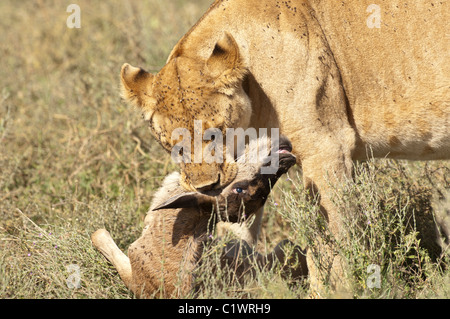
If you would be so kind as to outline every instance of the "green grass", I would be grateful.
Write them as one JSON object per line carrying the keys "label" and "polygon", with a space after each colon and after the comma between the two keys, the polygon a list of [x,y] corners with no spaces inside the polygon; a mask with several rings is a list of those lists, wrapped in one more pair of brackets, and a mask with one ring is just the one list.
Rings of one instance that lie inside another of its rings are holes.
{"label": "green grass", "polygon": [[[149,133],[138,112],[126,106],[119,97],[119,70],[124,61],[155,72],[162,67],[172,47],[209,6],[210,1],[77,1],[81,8],[82,29],[68,29],[66,25],[68,1],[22,1],[2,0],[0,4],[1,54],[0,82],[0,298],[133,298],[122,283],[116,271],[91,245],[90,234],[100,227],[107,228],[123,251],[140,235],[144,218],[154,192],[167,174],[177,168]],[[339,252],[348,259],[352,286],[351,298],[429,298],[450,296],[450,274],[445,266],[449,263],[448,249],[441,251],[432,221],[448,218],[450,207],[449,162],[416,163],[384,161],[373,161],[356,166],[356,183],[346,186],[342,196],[334,198],[342,213],[348,234],[348,241],[339,243]],[[307,201],[298,170],[291,170],[290,179],[280,181],[268,202],[259,247],[260,252],[269,251],[281,240],[287,238],[304,247],[318,236],[328,236],[317,219],[317,206]],[[234,282],[225,285],[226,270],[211,273],[218,257],[212,251],[198,279],[205,283],[199,298],[302,298],[308,296],[308,289],[281,279],[278,268],[258,273],[243,285]],[[367,288],[367,266],[377,264],[381,270],[381,288]],[[69,265],[78,265],[82,287],[71,290],[66,283],[75,273]]]}

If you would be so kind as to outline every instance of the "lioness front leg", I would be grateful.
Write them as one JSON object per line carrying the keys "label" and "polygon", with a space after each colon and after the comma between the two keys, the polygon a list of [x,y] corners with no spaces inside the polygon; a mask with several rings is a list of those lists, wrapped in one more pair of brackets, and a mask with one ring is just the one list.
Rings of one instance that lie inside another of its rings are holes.
{"label": "lioness front leg", "polygon": [[[345,262],[339,254],[338,247],[339,241],[345,238],[345,230],[342,224],[342,218],[332,200],[332,194],[338,192],[342,189],[342,184],[352,179],[353,163],[351,159],[350,153],[344,154],[343,152],[329,153],[323,151],[316,156],[302,160],[304,185],[309,194],[314,197],[318,196],[320,207],[320,212],[326,223],[328,229],[317,229],[320,235],[314,234],[309,234],[315,236],[312,244],[307,253],[307,261],[310,277],[310,284],[312,292],[320,294],[325,292],[324,284],[327,283],[332,292],[343,292],[348,291],[348,284],[346,276]],[[328,237],[325,232],[330,232],[332,237]]]}

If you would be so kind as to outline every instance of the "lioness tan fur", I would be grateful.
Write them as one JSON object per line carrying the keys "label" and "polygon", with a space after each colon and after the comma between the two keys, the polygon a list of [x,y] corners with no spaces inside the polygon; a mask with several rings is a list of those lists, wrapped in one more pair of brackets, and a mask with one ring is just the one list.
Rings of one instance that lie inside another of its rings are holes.
{"label": "lioness tan fur", "polygon": [[[194,120],[202,120],[204,130],[213,126],[222,130],[232,127],[278,128],[292,141],[298,164],[302,166],[304,183],[311,191],[320,193],[323,210],[332,231],[339,237],[339,216],[330,200],[330,186],[352,177],[352,162],[372,156],[400,159],[426,160],[450,158],[450,35],[447,27],[450,16],[448,1],[376,1],[378,12],[371,11],[373,0],[295,0],[287,1],[265,0],[218,0],[175,46],[162,70],[156,76],[125,64],[121,73],[124,97],[140,107],[154,135],[168,152],[178,141],[170,139],[174,128],[185,127],[194,135]],[[226,185],[237,173],[231,162],[204,164],[182,164],[182,184],[197,189]],[[379,28],[371,26],[368,20],[379,19]],[[333,265],[334,278],[339,278],[338,265]],[[315,281],[316,271],[311,268],[311,280]],[[203,141],[204,150],[210,141]]]}

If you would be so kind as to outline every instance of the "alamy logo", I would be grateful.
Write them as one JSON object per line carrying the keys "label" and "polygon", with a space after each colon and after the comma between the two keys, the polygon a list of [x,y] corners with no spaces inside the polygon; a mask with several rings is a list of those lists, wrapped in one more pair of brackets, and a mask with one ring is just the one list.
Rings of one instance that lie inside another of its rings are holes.
{"label": "alamy logo", "polygon": [[81,273],[80,266],[75,264],[73,264],[66,266],[66,268],[67,272],[72,273],[67,277],[66,281],[67,287],[70,289],[76,289],[81,288]]}
{"label": "alamy logo", "polygon": [[381,288],[381,271],[380,266],[375,264],[372,264],[367,267],[367,273],[370,274],[366,280],[366,284],[369,289],[376,288]]}
{"label": "alamy logo", "polygon": [[67,18],[66,23],[67,27],[72,29],[75,28],[81,28],[81,10],[79,5],[75,4],[71,4],[67,7],[66,12],[71,13],[73,13]]}
{"label": "alamy logo", "polygon": [[366,12],[371,13],[367,19],[366,22],[368,28],[380,28],[381,26],[381,10],[380,6],[375,4],[372,4],[367,7]]}
{"label": "alamy logo", "polygon": [[[261,174],[272,174],[276,173],[279,167],[279,153],[272,151],[269,156],[264,148],[253,149],[253,154],[246,154],[245,150],[246,140],[250,143],[257,140],[259,137],[268,136],[268,128],[260,128],[258,131],[254,128],[248,128],[244,130],[243,128],[227,128],[224,137],[221,130],[217,128],[212,128],[206,129],[203,133],[201,120],[194,120],[194,127],[193,138],[189,129],[183,128],[178,128],[172,131],[171,139],[179,142],[174,145],[171,152],[171,158],[176,163],[223,163],[225,158],[225,154],[234,158],[241,158],[241,161],[253,164],[258,163],[270,164],[261,168]],[[270,131],[272,149],[278,149],[279,145],[279,128],[272,128]],[[208,142],[207,146],[203,150],[203,142]],[[241,156],[246,156],[244,160]],[[223,144],[225,140],[225,149]]]}

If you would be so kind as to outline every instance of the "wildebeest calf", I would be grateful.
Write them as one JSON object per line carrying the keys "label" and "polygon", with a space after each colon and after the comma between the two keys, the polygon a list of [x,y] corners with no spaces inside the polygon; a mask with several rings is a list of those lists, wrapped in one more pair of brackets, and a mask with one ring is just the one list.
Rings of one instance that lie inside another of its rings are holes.
{"label": "wildebeest calf", "polygon": [[[163,297],[179,297],[187,295],[194,287],[194,273],[207,243],[212,241],[212,235],[215,230],[229,230],[235,233],[241,240],[234,240],[225,245],[222,255],[222,265],[236,265],[240,257],[241,261],[236,269],[241,274],[251,272],[255,265],[262,268],[271,266],[276,259],[285,262],[284,248],[288,241],[281,242],[270,255],[264,256],[255,252],[247,242],[254,236],[249,234],[252,230],[247,224],[253,214],[262,208],[272,188],[280,176],[296,163],[296,157],[292,155],[290,142],[284,137],[280,137],[278,150],[273,149],[270,138],[263,137],[250,143],[245,151],[245,155],[237,159],[238,174],[233,182],[223,189],[205,193],[185,191],[179,184],[180,178],[178,171],[166,177],[161,188],[156,192],[150,211],[146,217],[144,230],[141,237],[129,247],[128,257],[119,249],[107,231],[103,229],[97,230],[92,236],[93,245],[113,264],[127,287],[138,297],[152,297],[157,294]],[[289,273],[295,277],[301,277],[307,274],[306,260],[303,252],[298,248],[293,250],[299,266]],[[268,166],[267,158],[272,154],[277,151],[279,158],[278,167],[273,174],[263,174],[261,169]],[[257,160],[251,158],[251,154],[258,154]]]}

